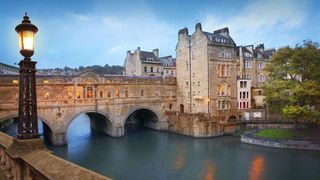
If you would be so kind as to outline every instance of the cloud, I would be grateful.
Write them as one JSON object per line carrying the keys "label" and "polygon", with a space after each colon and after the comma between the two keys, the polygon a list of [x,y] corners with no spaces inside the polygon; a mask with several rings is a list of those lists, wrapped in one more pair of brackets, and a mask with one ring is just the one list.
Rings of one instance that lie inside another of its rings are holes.
{"label": "cloud", "polygon": [[[292,29],[300,27],[303,24],[307,14],[307,5],[305,2],[294,0],[284,0],[280,1],[276,0],[264,1],[259,0],[257,1],[249,1],[250,3],[241,9],[239,9],[239,12],[234,16],[227,18],[222,17],[215,14],[209,13],[205,16],[204,21],[204,27],[211,30],[225,27],[229,27],[230,31],[233,33],[235,38],[241,43],[245,43],[249,44],[260,43],[259,40],[264,40],[270,43],[270,35],[276,35],[274,32],[278,31],[284,33],[284,34]],[[292,34],[292,36],[286,36],[286,40],[290,43],[294,38]],[[282,41],[284,36],[281,35]],[[275,39],[278,37],[272,37]]]}
{"label": "cloud", "polygon": [[97,64],[101,65],[110,64],[123,64],[127,50],[133,50],[139,46],[143,50],[150,51],[155,48],[160,48],[160,55],[174,55],[174,47],[176,43],[176,34],[177,28],[167,22],[160,19],[151,13],[146,12],[139,14],[135,14],[129,17],[125,17],[121,15],[114,14],[92,13],[82,14],[68,13],[63,17],[51,17],[49,22],[44,19],[41,23],[41,34],[39,38],[41,42],[39,44],[41,51],[37,56],[42,60],[38,67],[40,67],[59,63],[62,68],[65,65],[73,67]]}

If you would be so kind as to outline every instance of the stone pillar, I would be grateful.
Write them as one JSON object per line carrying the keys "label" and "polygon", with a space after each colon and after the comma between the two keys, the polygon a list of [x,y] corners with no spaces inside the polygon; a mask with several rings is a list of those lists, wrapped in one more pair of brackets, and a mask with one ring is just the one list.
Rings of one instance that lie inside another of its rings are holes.
{"label": "stone pillar", "polygon": [[50,141],[53,145],[58,146],[67,144],[67,141],[66,132],[61,132],[57,133],[51,133],[49,137],[50,139]]}

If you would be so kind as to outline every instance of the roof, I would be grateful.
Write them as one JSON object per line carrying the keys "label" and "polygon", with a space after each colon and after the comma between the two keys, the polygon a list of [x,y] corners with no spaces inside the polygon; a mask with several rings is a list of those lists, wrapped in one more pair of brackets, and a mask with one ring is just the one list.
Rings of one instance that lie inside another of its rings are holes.
{"label": "roof", "polygon": [[236,45],[232,38],[229,36],[225,36],[214,33],[207,32],[203,31],[203,32],[207,37],[209,41],[217,43],[226,44],[234,46]]}
{"label": "roof", "polygon": [[157,58],[153,52],[141,51],[140,52],[140,60],[143,61],[152,61],[161,63],[160,62],[159,58]]}

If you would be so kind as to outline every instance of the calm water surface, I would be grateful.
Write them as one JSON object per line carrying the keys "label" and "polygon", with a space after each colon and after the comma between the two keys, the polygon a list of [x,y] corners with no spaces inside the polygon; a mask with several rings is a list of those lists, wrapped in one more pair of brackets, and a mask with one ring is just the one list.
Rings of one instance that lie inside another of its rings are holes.
{"label": "calm water surface", "polygon": [[49,145],[49,148],[59,156],[80,165],[115,179],[179,179],[185,180],[190,179],[202,179],[209,180],[213,179],[248,180],[270,179],[281,180],[285,179],[296,180],[306,180],[320,180],[320,152],[273,149],[241,144],[239,138],[235,137],[225,137],[217,138],[197,139],[171,133],[155,131],[142,128],[132,127],[127,127],[125,137],[121,138],[114,138],[98,133],[90,131],[90,124],[87,117],[84,115],[77,118],[70,126],[68,132],[68,146],[54,147]]}

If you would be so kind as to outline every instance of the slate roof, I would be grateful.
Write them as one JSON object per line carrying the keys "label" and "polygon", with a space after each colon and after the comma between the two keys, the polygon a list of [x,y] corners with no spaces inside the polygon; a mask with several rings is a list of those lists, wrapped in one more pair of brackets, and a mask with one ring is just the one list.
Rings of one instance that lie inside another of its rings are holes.
{"label": "slate roof", "polygon": [[235,46],[236,45],[232,38],[230,37],[228,37],[217,34],[203,31],[205,35],[206,35],[209,40],[209,41],[217,43],[226,44]]}
{"label": "slate roof", "polygon": [[158,59],[160,58],[157,58],[153,52],[141,51],[140,52],[140,60],[143,61],[148,61],[156,63],[160,63],[162,62]]}

